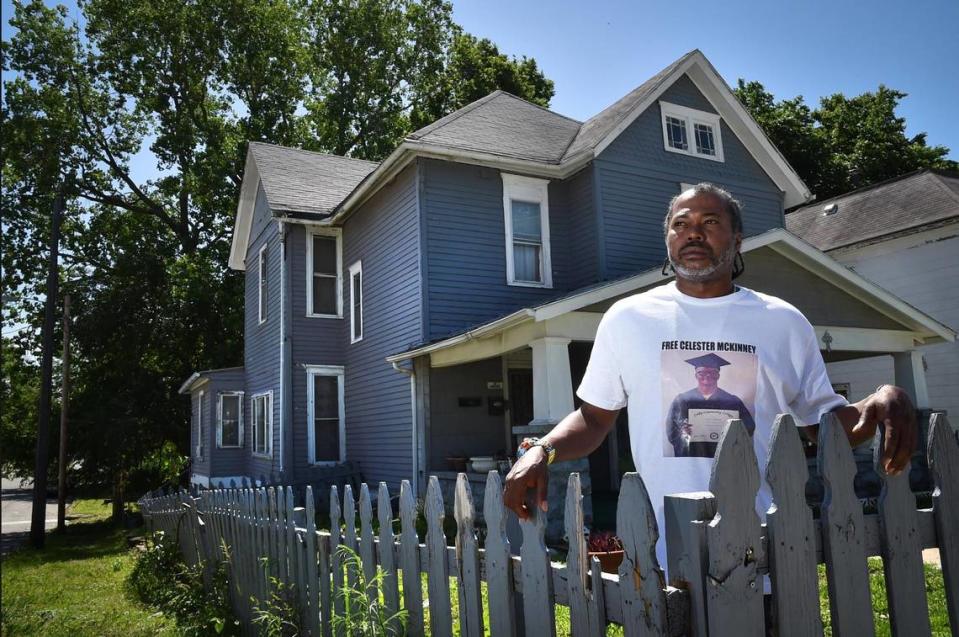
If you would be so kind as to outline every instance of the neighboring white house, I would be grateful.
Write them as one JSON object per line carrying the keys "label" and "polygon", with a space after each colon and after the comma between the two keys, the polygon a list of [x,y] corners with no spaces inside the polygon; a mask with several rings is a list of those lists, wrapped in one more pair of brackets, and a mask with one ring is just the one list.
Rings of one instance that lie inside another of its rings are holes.
{"label": "neighboring white house", "polygon": [[[943,171],[923,170],[794,210],[786,215],[786,228],[864,277],[873,281],[952,329],[959,327],[959,174]],[[954,427],[959,425],[959,342],[923,346],[898,358],[890,355],[828,363],[829,374],[834,385],[847,391],[850,399],[857,400],[869,394],[881,383],[892,382],[897,366],[923,366],[926,386],[914,388],[918,407],[948,410]]]}

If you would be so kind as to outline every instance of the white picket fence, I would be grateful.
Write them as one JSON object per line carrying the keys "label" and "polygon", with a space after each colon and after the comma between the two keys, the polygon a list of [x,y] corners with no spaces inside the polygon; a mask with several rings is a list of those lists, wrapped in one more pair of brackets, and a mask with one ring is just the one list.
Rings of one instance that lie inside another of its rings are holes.
{"label": "white picket fence", "polygon": [[[822,420],[819,437],[819,467],[827,488],[819,519],[815,521],[803,495],[808,471],[796,427],[789,416],[780,416],[775,423],[766,474],[775,502],[762,526],[752,505],[761,479],[751,440],[740,421],[731,421],[720,443],[708,493],[670,495],[666,501],[670,582],[667,586],[654,549],[659,533],[645,487],[638,473],[625,474],[618,502],[617,530],[626,552],[618,575],[602,574],[597,559],[587,560],[579,475],[570,475],[564,515],[570,549],[565,563],[551,562],[544,541],[545,515],[522,525],[522,544],[517,554],[507,538],[501,479],[496,472],[489,473],[483,506],[486,530],[484,548],[479,547],[473,497],[465,475],[458,476],[453,509],[457,528],[455,546],[447,546],[443,531],[445,509],[437,477],[431,477],[425,501],[426,538],[417,537],[417,506],[408,482],[403,481],[397,502],[401,533],[394,536],[394,512],[386,484],[377,490],[378,538],[373,531],[373,496],[365,483],[360,488],[358,513],[351,486],[345,485],[342,502],[335,486],[330,490],[330,531],[315,529],[314,496],[308,487],[304,507],[295,507],[291,488],[223,489],[202,492],[197,499],[185,493],[140,499],[140,506],[149,527],[177,538],[186,561],[210,566],[227,558],[234,611],[251,633],[255,601],[266,599],[277,580],[294,596],[304,633],[333,635],[332,615],[344,612],[338,591],[356,575],[344,569],[338,545],[344,544],[361,555],[363,572],[370,579],[379,565],[386,574],[380,594],[388,610],[406,609],[408,635],[426,634],[420,574],[427,573],[430,635],[453,635],[451,579],[458,593],[459,635],[483,635],[486,621],[491,635],[555,635],[555,605],[568,606],[572,635],[604,635],[609,623],[621,624],[627,636],[697,635],[724,636],[763,635],[767,621],[779,636],[822,635],[816,564],[826,563],[833,635],[861,637],[875,634],[866,558],[878,554],[883,560],[892,634],[911,637],[930,634],[921,549],[939,547],[952,633],[959,635],[959,445],[943,413],[932,415],[927,454],[936,489],[931,509],[917,510],[906,475],[887,477],[876,462],[883,484],[876,514],[865,514],[853,490],[855,464],[842,428],[831,415]],[[763,575],[769,573],[772,590],[771,616],[764,618]]]}

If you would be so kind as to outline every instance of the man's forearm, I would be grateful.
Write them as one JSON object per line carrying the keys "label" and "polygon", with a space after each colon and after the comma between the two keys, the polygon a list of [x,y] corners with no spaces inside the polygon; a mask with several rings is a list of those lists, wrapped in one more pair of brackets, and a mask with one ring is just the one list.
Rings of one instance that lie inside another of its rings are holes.
{"label": "man's forearm", "polygon": [[555,462],[578,459],[587,456],[600,446],[615,422],[618,412],[601,409],[590,405],[585,404],[580,408],[571,413],[552,429],[543,439],[551,444],[556,450]]}

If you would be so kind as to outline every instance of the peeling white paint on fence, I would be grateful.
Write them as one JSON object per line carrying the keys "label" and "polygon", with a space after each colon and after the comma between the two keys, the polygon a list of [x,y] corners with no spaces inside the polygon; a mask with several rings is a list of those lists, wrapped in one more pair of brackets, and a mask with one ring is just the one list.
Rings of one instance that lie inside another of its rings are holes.
{"label": "peeling white paint on fence", "polygon": [[[670,563],[677,565],[671,581],[684,589],[667,586],[654,549],[660,533],[644,483],[638,474],[625,474],[619,496],[617,526],[626,553],[618,575],[602,574],[597,560],[587,561],[579,475],[569,476],[565,516],[569,544],[566,564],[552,562],[543,540],[545,517],[540,510],[532,521],[521,523],[523,539],[519,557],[513,554],[505,531],[508,514],[502,503],[502,477],[491,471],[484,495],[485,547],[481,545],[473,494],[465,474],[458,477],[453,508],[457,531],[454,547],[448,546],[442,525],[447,513],[436,477],[431,477],[424,508],[419,509],[407,480],[398,492],[399,535],[394,534],[394,510],[387,484],[378,485],[375,501],[368,486],[361,483],[358,512],[351,485],[330,488],[330,531],[318,530],[313,488],[297,494],[290,487],[226,488],[199,493],[147,494],[139,503],[149,528],[175,543],[188,563],[202,564],[207,577],[218,562],[226,561],[234,612],[251,634],[256,607],[275,593],[286,595],[299,611],[302,634],[332,636],[333,617],[344,610],[338,591],[361,574],[345,567],[340,545],[358,552],[367,581],[382,569],[382,588],[375,596],[390,614],[405,609],[407,634],[424,634],[421,573],[427,574],[431,635],[507,635],[556,635],[555,607],[568,605],[573,635],[603,635],[609,623],[623,624],[627,635],[763,635],[764,621],[785,637],[821,635],[815,563],[826,562],[833,632],[837,635],[873,635],[865,556],[883,557],[893,635],[929,635],[920,553],[923,548],[940,548],[951,627],[959,635],[959,445],[944,415],[932,417],[927,451],[935,488],[932,510],[917,510],[905,476],[884,477],[878,514],[865,515],[852,490],[853,460],[840,424],[828,415],[820,425],[819,462],[827,492],[820,520],[815,521],[803,495],[807,467],[792,418],[781,415],[774,425],[766,475],[775,501],[762,528],[752,506],[760,478],[752,443],[741,422],[732,420],[723,436],[712,473],[711,494],[690,494],[667,499],[667,517],[681,527],[670,531]],[[769,573],[774,601],[771,616],[763,618],[762,575]],[[451,579],[458,589],[459,625],[452,619]],[[424,512],[427,531],[422,544],[416,530],[417,510]],[[400,623],[392,623],[393,634],[403,633]],[[485,606],[481,586],[488,585]]]}

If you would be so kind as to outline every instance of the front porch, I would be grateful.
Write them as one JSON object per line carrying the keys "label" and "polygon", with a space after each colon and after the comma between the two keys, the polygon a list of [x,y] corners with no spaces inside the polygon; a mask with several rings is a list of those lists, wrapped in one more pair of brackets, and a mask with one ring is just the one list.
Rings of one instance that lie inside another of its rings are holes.
{"label": "front porch", "polygon": [[[437,474],[451,497],[457,472],[452,459],[477,456],[512,457],[520,438],[545,434],[579,404],[573,393],[583,375],[601,315],[617,300],[667,282],[660,271],[651,271],[627,278],[598,285],[535,308],[526,308],[465,333],[388,358],[390,362],[412,361],[416,378],[419,491],[426,492],[421,476]],[[923,344],[955,339],[954,332],[784,231],[777,230],[743,241],[748,272],[736,283],[785,299],[801,310],[814,325],[826,361],[889,354],[896,360],[894,377],[885,380],[909,390],[918,409],[929,409],[924,370],[916,348]],[[586,525],[591,525],[593,495],[617,493],[622,473],[632,467],[625,409],[615,431],[590,458],[551,465],[547,537],[554,542],[562,537],[566,477],[575,470],[582,476]],[[485,484],[485,473],[466,471],[471,483],[481,489]],[[596,525],[608,528],[615,521],[606,512]]]}

